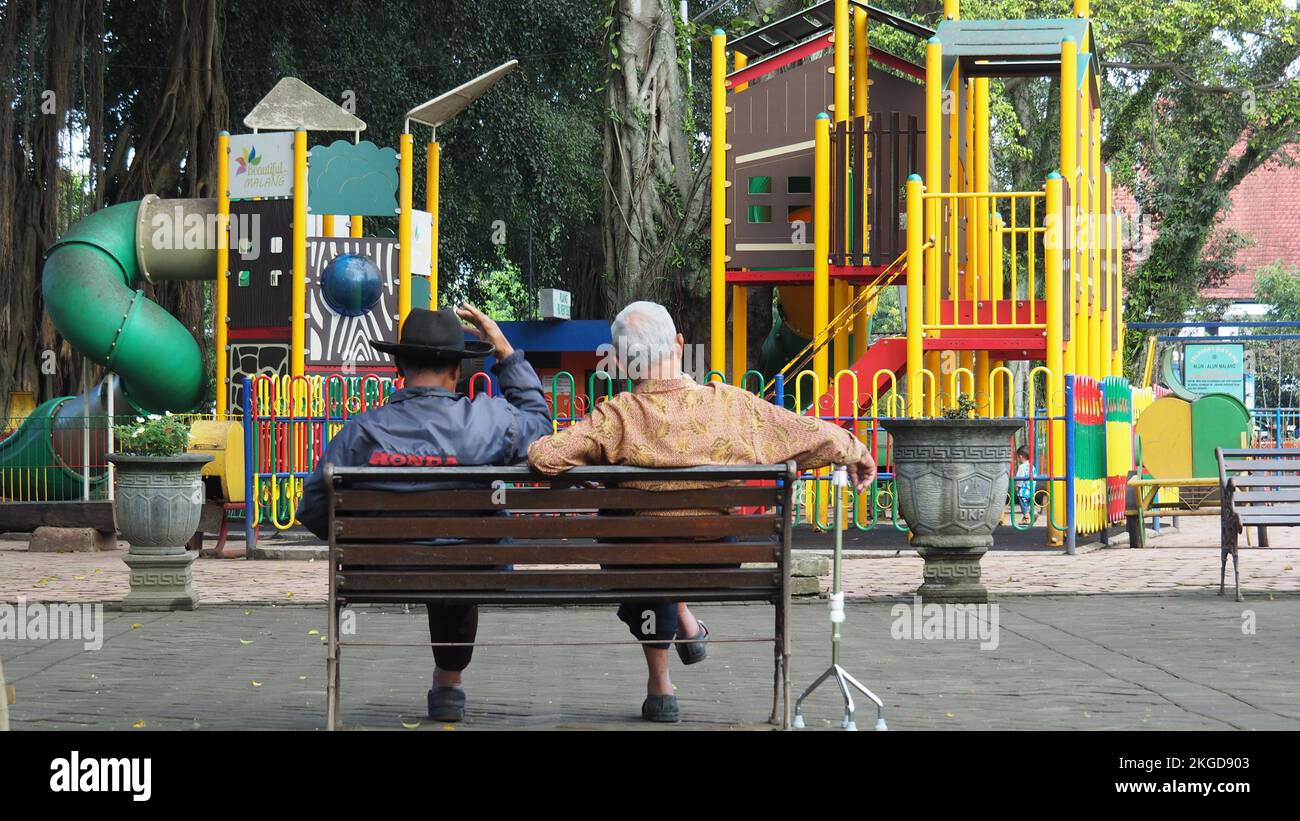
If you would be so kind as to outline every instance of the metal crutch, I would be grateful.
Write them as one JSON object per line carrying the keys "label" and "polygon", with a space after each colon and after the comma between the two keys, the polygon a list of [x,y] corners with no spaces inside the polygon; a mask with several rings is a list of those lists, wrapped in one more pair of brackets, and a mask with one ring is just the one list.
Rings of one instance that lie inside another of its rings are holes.
{"label": "metal crutch", "polygon": [[859,691],[877,706],[877,718],[874,729],[878,731],[888,730],[883,714],[883,701],[849,674],[840,664],[841,625],[845,618],[843,604],[844,598],[841,587],[841,574],[844,504],[844,493],[848,486],[847,468],[842,465],[834,468],[831,482],[833,490],[832,525],[834,536],[834,546],[832,580],[832,590],[829,601],[832,626],[831,649],[831,665],[802,694],[796,702],[792,726],[796,729],[803,729],[805,725],[802,714],[802,704],[823,682],[833,677],[844,699],[845,710],[841,725],[844,730],[857,731],[854,719],[855,706],[849,686]]}

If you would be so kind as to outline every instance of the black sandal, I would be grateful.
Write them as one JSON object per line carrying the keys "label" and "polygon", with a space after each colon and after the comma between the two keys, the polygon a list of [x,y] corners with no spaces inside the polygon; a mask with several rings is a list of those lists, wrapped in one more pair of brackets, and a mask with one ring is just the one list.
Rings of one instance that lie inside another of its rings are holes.
{"label": "black sandal", "polygon": [[695,636],[691,637],[691,641],[675,644],[678,654],[683,664],[688,665],[699,663],[707,658],[707,648],[705,642],[709,634],[707,627],[703,622],[699,621],[699,630]]}
{"label": "black sandal", "polygon": [[649,695],[642,704],[642,719],[653,722],[672,723],[680,721],[680,714],[678,702],[675,695]]}

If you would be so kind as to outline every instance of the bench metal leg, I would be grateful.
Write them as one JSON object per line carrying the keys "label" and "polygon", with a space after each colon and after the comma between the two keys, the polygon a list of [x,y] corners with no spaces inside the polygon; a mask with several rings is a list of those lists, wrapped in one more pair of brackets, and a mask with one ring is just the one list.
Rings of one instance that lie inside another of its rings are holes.
{"label": "bench metal leg", "polygon": [[782,690],[783,672],[783,649],[781,644],[782,626],[782,616],[779,603],[776,610],[773,648],[774,652],[774,665],[773,696],[771,713],[768,722],[772,724],[779,724],[778,712]]}
{"label": "bench metal leg", "polygon": [[1243,601],[1240,589],[1238,565],[1238,553],[1239,529],[1235,521],[1229,520],[1222,526],[1221,543],[1221,559],[1219,595],[1223,596],[1225,587],[1226,566],[1229,554],[1231,555],[1234,569],[1234,581],[1236,601]]}
{"label": "bench metal leg", "polygon": [[780,669],[782,677],[782,702],[783,706],[781,728],[789,731],[792,727],[792,686],[791,655],[789,651],[789,636],[788,623],[783,626],[782,637],[782,652]]}
{"label": "bench metal leg", "polygon": [[1270,547],[1270,545],[1267,526],[1258,526],[1259,544],[1260,547]]}
{"label": "bench metal leg", "polygon": [[1238,553],[1235,544],[1232,551],[1232,557],[1234,569],[1234,577],[1235,597],[1237,602],[1243,602],[1244,600],[1241,592],[1238,565]]}
{"label": "bench metal leg", "polygon": [[332,731],[339,729],[340,725],[339,707],[340,703],[339,634],[339,607],[334,598],[333,584],[331,584],[329,610],[327,657],[327,730]]}

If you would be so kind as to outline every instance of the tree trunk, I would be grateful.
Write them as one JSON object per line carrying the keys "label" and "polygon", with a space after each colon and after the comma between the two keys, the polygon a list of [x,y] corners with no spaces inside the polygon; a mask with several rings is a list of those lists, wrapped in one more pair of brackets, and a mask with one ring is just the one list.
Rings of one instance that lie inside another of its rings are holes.
{"label": "tree trunk", "polygon": [[691,144],[689,95],[678,51],[676,5],[669,0],[616,0],[610,47],[612,69],[605,92],[608,108],[603,157],[604,178],[603,229],[606,308],[612,314],[631,301],[642,299],[664,303],[674,315],[683,334],[693,343],[706,341],[708,305],[706,254],[708,240],[700,236],[706,210],[708,163],[705,158],[697,169]]}

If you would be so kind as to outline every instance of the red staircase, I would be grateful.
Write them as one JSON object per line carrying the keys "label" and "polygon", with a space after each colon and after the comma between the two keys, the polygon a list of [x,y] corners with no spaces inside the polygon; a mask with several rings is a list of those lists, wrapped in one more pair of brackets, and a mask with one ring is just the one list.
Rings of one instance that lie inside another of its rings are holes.
{"label": "red staircase", "polygon": [[[866,353],[849,368],[857,377],[857,392],[855,397],[851,379],[841,375],[840,407],[835,408],[835,387],[833,382],[813,406],[806,413],[827,417],[852,417],[871,407],[873,390],[872,379],[881,370],[898,374],[906,365],[906,337],[886,337],[878,340],[869,347]],[[877,394],[884,396],[895,381],[882,376],[879,380]]]}

